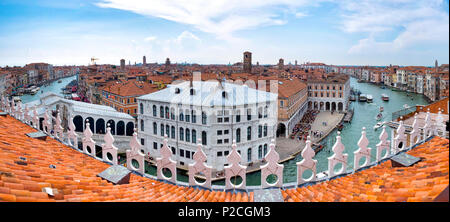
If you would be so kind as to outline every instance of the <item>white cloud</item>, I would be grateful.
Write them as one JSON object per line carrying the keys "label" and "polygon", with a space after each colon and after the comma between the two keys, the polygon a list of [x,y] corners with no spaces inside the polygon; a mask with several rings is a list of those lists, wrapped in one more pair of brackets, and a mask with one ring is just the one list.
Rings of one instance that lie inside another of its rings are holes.
{"label": "white cloud", "polygon": [[194,0],[190,1],[182,0],[156,0],[152,1],[142,0],[104,0],[96,4],[99,7],[120,9],[133,12],[142,15],[161,18],[179,23],[188,24],[203,32],[215,34],[218,39],[233,40],[233,35],[236,31],[249,29],[261,26],[285,24],[287,21],[282,18],[283,9],[290,8],[296,8],[307,5],[317,4],[306,0],[248,0],[244,1],[240,0]]}
{"label": "white cloud", "polygon": [[[443,0],[437,0],[432,1],[422,0],[383,0],[377,1],[363,0],[359,1],[351,0],[343,0],[339,2],[342,13],[341,29],[346,32],[351,33],[368,33],[370,37],[361,39],[357,44],[350,48],[349,53],[360,53],[372,50],[376,52],[382,50],[386,52],[394,52],[409,47],[424,43],[448,43],[449,35],[449,31],[448,27],[449,23],[448,13],[442,8]],[[391,41],[377,41],[377,36],[393,36]]]}
{"label": "white cloud", "polygon": [[302,18],[308,16],[306,13],[302,12],[297,12],[296,14],[295,12],[295,17],[298,18]]}
{"label": "white cloud", "polygon": [[148,36],[150,37],[146,37],[144,40],[144,41],[149,42],[154,41],[158,38],[155,36]]}

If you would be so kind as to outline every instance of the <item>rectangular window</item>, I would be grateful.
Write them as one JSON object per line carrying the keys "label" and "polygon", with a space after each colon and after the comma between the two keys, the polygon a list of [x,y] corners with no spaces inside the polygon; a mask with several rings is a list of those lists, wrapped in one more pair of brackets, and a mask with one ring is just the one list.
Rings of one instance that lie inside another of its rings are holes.
{"label": "rectangular window", "polygon": [[217,133],[217,135],[222,135],[222,130],[218,130]]}
{"label": "rectangular window", "polygon": [[229,152],[230,151],[224,151],[224,155],[227,156],[228,156]]}
{"label": "rectangular window", "polygon": [[229,122],[229,117],[225,117],[224,120],[224,122]]}
{"label": "rectangular window", "polygon": [[191,152],[186,150],[186,158],[189,158],[190,160],[191,156]]}
{"label": "rectangular window", "polygon": [[218,139],[217,142],[217,144],[222,144],[222,139]]}
{"label": "rectangular window", "polygon": [[227,144],[229,143],[229,139],[224,139],[224,143]]}
{"label": "rectangular window", "polygon": [[219,157],[223,156],[223,154],[220,150],[218,153],[217,151],[217,156]]}
{"label": "rectangular window", "polygon": [[217,121],[218,123],[222,123],[223,121],[223,119],[222,118],[218,118]]}
{"label": "rectangular window", "polygon": [[227,135],[229,134],[229,130],[224,130],[224,134]]}
{"label": "rectangular window", "polygon": [[180,157],[184,157],[184,150],[182,149],[180,149]]}
{"label": "rectangular window", "polygon": [[158,149],[158,144],[155,142],[153,142],[153,147],[155,150]]}
{"label": "rectangular window", "polygon": [[141,145],[145,145],[145,139],[141,138]]}

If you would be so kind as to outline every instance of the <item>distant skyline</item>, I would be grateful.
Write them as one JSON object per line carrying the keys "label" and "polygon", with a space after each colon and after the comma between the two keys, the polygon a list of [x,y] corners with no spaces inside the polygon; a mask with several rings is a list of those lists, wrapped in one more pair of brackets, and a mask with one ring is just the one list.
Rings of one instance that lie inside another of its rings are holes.
{"label": "distant skyline", "polygon": [[99,58],[98,64],[120,64],[120,59],[125,59],[126,64],[142,63],[142,56],[146,56],[147,63],[164,63],[167,57],[174,63],[223,64],[241,62],[244,50],[252,52],[252,64],[276,64],[282,57],[286,64],[292,63],[319,62],[335,65],[364,65],[383,66],[391,64],[404,66],[408,65],[433,66],[436,59],[440,64],[449,63],[449,0],[318,0],[314,1],[300,0],[199,0],[195,1],[175,0],[71,0],[62,1],[50,0],[31,1],[1,0],[0,8],[0,66],[21,66],[34,62],[44,62],[56,65],[89,65],[91,57]]}

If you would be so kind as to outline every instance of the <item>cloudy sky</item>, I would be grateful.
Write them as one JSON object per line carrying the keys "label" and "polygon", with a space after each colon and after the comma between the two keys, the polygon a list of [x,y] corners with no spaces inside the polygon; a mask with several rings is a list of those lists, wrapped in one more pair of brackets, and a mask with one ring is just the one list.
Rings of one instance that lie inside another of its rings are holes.
{"label": "cloudy sky", "polygon": [[449,63],[449,0],[232,0],[64,0],[41,0],[37,1],[17,0],[0,0],[0,66],[11,65],[22,65],[33,62],[46,62],[57,65],[71,64],[87,65],[93,56],[100,59],[96,63],[119,64],[120,59],[140,63],[144,54],[147,58],[147,62],[163,63],[168,56],[173,63],[227,64],[241,61],[243,51],[252,51],[253,63],[274,64],[282,57],[288,63],[322,62],[335,65],[420,65],[433,66],[436,59],[441,63]]}

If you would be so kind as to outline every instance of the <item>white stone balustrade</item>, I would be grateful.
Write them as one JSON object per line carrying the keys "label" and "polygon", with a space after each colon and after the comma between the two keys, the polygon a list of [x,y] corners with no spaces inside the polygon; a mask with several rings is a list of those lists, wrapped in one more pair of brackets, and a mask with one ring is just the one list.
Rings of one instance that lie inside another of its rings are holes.
{"label": "white stone balustrade", "polygon": [[[172,152],[168,146],[167,143],[167,139],[168,135],[165,135],[165,137],[163,141],[163,145],[161,149],[160,150],[161,157],[156,158],[157,166],[157,179],[162,179],[176,183],[176,177],[177,173],[176,168],[176,163],[177,162],[172,159]],[[164,169],[170,170],[171,174],[171,177],[166,177],[163,172]]]}
{"label": "white stone balustrade", "polygon": [[[296,163],[297,167],[297,184],[300,185],[306,182],[311,182],[315,181],[316,177],[316,169],[317,163],[318,161],[313,159],[315,155],[315,151],[312,149],[311,144],[310,136],[307,137],[307,138],[305,147],[301,153],[302,158],[304,159],[301,161]],[[307,170],[311,170],[313,175],[309,178],[303,179],[303,173]]]}
{"label": "white stone balustrade", "polygon": [[[371,160],[371,148],[368,148],[369,142],[369,141],[366,136],[366,129],[364,126],[362,129],[361,135],[362,134],[357,144],[359,148],[354,152],[354,171],[355,171],[370,164]],[[364,163],[360,165],[359,163],[361,159],[361,158],[365,158],[365,162]]]}
{"label": "white stone balustrade", "polygon": [[[73,121],[73,117],[72,115],[69,119],[68,128],[67,136],[68,144],[72,146],[78,146],[78,136],[75,131],[75,126]],[[73,140],[73,144],[72,142]]]}
{"label": "white stone balustrade", "polygon": [[[391,151],[390,144],[391,144],[390,140],[386,140],[388,139],[388,134],[386,131],[386,126],[384,125],[381,132],[379,137],[380,141],[376,146],[377,152],[377,162],[379,162],[390,155],[390,149]],[[383,151],[386,151],[385,155],[382,156]]]}
{"label": "white stone balustrade", "polygon": [[[202,148],[201,139],[198,139],[197,151],[194,153],[193,157],[194,163],[190,164],[189,165],[189,185],[192,186],[196,185],[208,188],[211,188],[211,183],[212,167],[207,165],[206,163],[207,157],[205,153],[203,152]],[[199,173],[205,177],[205,181],[202,183],[198,182],[195,178],[196,173],[197,174]]]}
{"label": "white stone balustrade", "polygon": [[48,114],[48,110],[45,110],[43,118],[44,118],[42,125],[43,123],[43,130],[46,134],[50,134],[51,128],[51,121]]}
{"label": "white stone balustrade", "polygon": [[396,135],[394,138],[394,154],[395,154],[407,148],[406,140],[405,127],[402,118],[402,116],[398,127],[396,131]]}
{"label": "white stone balustrade", "polygon": [[[284,165],[278,163],[279,159],[279,155],[275,150],[275,148],[274,139],[272,139],[270,144],[269,145],[269,152],[266,154],[265,159],[267,163],[261,166],[261,182],[262,188],[271,187],[281,187],[283,183],[283,173]],[[267,177],[271,175],[276,175],[277,179],[274,183],[270,183],[267,181]]]}
{"label": "white stone balustrade", "polygon": [[118,148],[113,144],[114,142],[114,138],[111,132],[111,129],[110,124],[107,124],[106,133],[104,137],[105,144],[102,144],[102,159],[107,162],[111,163],[114,165],[118,165],[118,160],[117,156],[118,152]]}
{"label": "white stone balustrade", "polygon": [[95,155],[95,142],[92,138],[93,134],[90,128],[90,124],[87,120],[86,122],[86,127],[83,133],[84,137],[82,139],[83,148],[83,152],[89,155],[94,157]]}
{"label": "white stone balustrade", "polygon": [[[237,141],[233,140],[232,149],[231,153],[227,156],[228,166],[224,166],[225,172],[225,185],[226,189],[246,189],[246,169],[247,167],[240,164],[241,159],[241,155],[237,152],[237,147],[236,142]],[[236,180],[237,176],[241,177],[243,181],[239,184],[233,184],[231,180]]]}
{"label": "white stone balustrade", "polygon": [[137,132],[136,128],[134,128],[134,132],[132,137],[130,141],[130,149],[126,151],[127,163],[127,168],[131,170],[137,171],[143,175],[145,171],[145,154],[140,150],[142,150],[142,146],[138,140],[137,136]]}
{"label": "white stone balustrade", "polygon": [[16,106],[16,118],[19,120],[23,121],[23,116],[22,103],[20,102],[18,102]]}
{"label": "white stone balustrade", "polygon": [[10,116],[11,115],[12,117],[16,117],[16,106],[14,100],[15,99],[11,99]]}
{"label": "white stone balustrade", "polygon": [[59,112],[57,112],[56,115],[55,124],[53,128],[54,130],[53,129],[54,133],[54,136],[59,139],[63,139],[63,132],[64,128],[61,125],[61,121],[62,123]]}
{"label": "white stone balustrade", "polygon": [[[225,168],[225,189],[246,189],[246,166],[240,165],[241,157],[237,150],[237,142],[233,141],[231,153],[227,156],[228,164]],[[278,164],[279,156],[275,150],[274,139],[269,146],[269,151],[265,157],[267,163],[261,167],[261,188],[274,187],[283,187],[283,165]],[[198,148],[193,157],[195,163],[189,164],[189,186],[200,186],[212,189],[212,167],[206,164],[206,157],[199,139]],[[380,141],[376,146],[376,158],[377,162],[389,157],[392,152],[396,153],[406,150],[406,139],[405,128],[402,119],[392,142],[388,139],[388,134],[384,125],[379,137]],[[318,161],[314,159],[315,153],[311,146],[310,136],[308,137],[305,148],[301,153],[303,160],[297,163],[297,185],[316,181],[316,168]],[[167,144],[167,134],[160,151],[161,157],[156,158],[157,166],[157,178],[177,184],[176,161],[172,160],[173,155]],[[440,109],[433,128],[429,111],[427,113],[423,130],[424,138],[420,140],[420,128],[418,127],[417,114],[414,116],[413,129],[410,134],[410,148],[440,131],[445,127],[441,111]],[[337,133],[336,142],[332,148],[333,154],[328,160],[328,179],[346,172],[348,155],[344,153],[345,147],[341,140],[340,132]],[[145,155],[142,151],[142,145],[138,142],[136,129],[134,129],[133,139],[129,142],[131,150],[127,150],[127,168],[145,175]],[[363,128],[358,144],[359,149],[354,152],[354,171],[371,164],[371,148],[367,148],[369,141],[365,134],[367,129]],[[114,138],[108,123],[104,138],[105,142],[102,146],[103,160],[114,165],[118,165],[118,149],[114,145]],[[83,148],[82,152],[95,157],[95,142],[92,138],[93,134],[90,128],[90,124],[87,120],[82,140]],[[28,106],[25,105],[23,118],[27,124],[31,124],[39,130],[39,117],[36,110],[36,106],[32,106],[32,116],[29,115]],[[69,120],[67,136],[69,145],[74,146],[78,144],[72,115]],[[1,97],[1,107],[15,113],[14,117],[18,119],[22,117],[18,109],[14,111],[12,107],[21,107],[20,103],[14,106],[9,105],[8,98]],[[55,122],[54,128],[56,138],[62,138],[61,118],[58,111]],[[47,133],[50,128],[48,114],[45,110],[44,114],[43,129]],[[193,178],[198,172],[206,177],[205,183],[200,183]],[[266,178],[271,174],[276,175],[278,180],[274,183],[267,183]],[[313,175],[305,180],[302,176],[306,170],[311,170]],[[242,178],[242,182],[236,185],[230,181],[238,176]],[[172,177],[166,177],[163,173],[163,168],[171,171]],[[334,168],[340,162],[343,167],[336,173]],[[362,157],[367,159],[360,167],[359,162]],[[383,151],[387,151],[385,155],[381,156]]]}
{"label": "white stone balustrade", "polygon": [[6,99],[5,112],[9,113],[11,116],[11,105],[9,100],[6,96]]}
{"label": "white stone balustrade", "polygon": [[36,106],[37,105],[33,106],[33,112],[32,123],[34,128],[39,129],[39,125],[40,125],[39,121],[39,117],[36,109]]}
{"label": "white stone balustrade", "polygon": [[30,111],[28,107],[28,104],[25,104],[24,113],[24,117],[23,119],[26,124],[30,124],[31,118],[30,114],[29,113]]}
{"label": "white stone balustrade", "polygon": [[[342,144],[341,139],[340,132],[338,132],[336,137],[336,141],[332,149],[334,153],[331,157],[328,158],[328,175],[330,179],[336,175],[338,175],[342,174],[346,171],[347,167],[347,164],[348,154],[344,154],[345,146]],[[335,173],[334,167],[338,164],[340,163],[342,164],[342,168],[336,172]]]}
{"label": "white stone balustrade", "polygon": [[420,131],[418,123],[417,116],[418,115],[417,112],[414,116],[414,121],[412,125],[412,132],[411,130],[409,137],[410,135],[410,147],[417,143],[421,140]]}
{"label": "white stone balustrade", "polygon": [[428,108],[427,113],[425,119],[425,124],[423,128],[423,141],[424,141],[431,136],[432,136],[433,133],[432,128],[431,116]]}
{"label": "white stone balustrade", "polygon": [[436,118],[436,124],[435,130],[436,128],[436,134],[434,134],[442,137],[446,137],[446,126],[444,121],[444,117],[443,117],[441,109],[439,108],[438,114]]}

